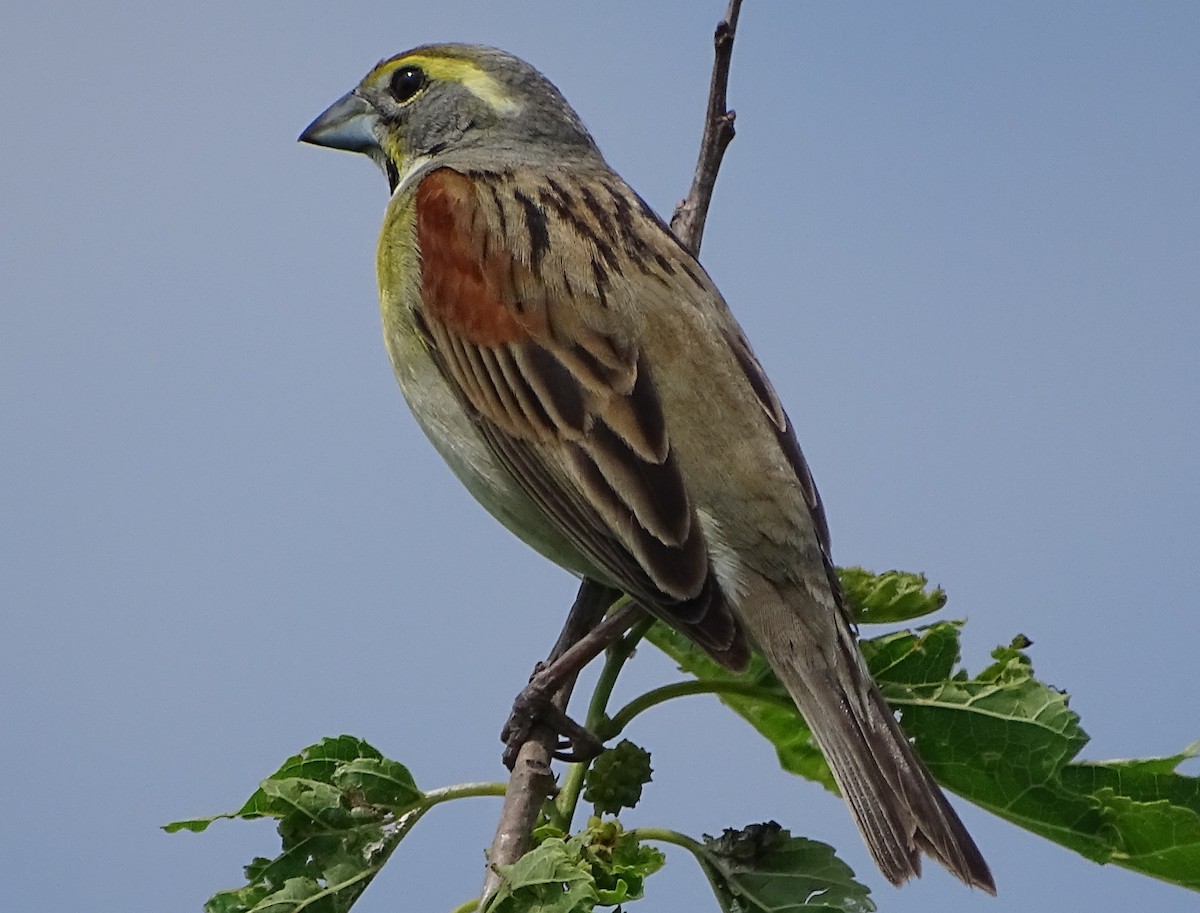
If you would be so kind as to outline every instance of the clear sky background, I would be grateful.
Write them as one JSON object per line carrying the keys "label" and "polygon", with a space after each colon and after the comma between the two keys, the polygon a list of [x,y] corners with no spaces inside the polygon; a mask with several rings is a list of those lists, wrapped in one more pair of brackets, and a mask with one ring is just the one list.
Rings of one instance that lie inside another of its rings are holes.
{"label": "clear sky background", "polygon": [[[724,1],[581,4],[554,2],[87,4],[6,4],[0,36],[0,740],[0,910],[196,911],[214,890],[239,884],[242,864],[278,848],[270,823],[219,825],[203,835],[164,835],[162,822],[235,808],[289,754],[325,735],[354,732],[409,765],[423,787],[502,777],[497,734],[514,693],[553,639],[575,582],[510,537],[462,492],[412,422],[392,379],[379,332],[372,257],[387,184],[366,160],[296,145],[298,131],[381,58],[428,40],[494,43],[530,59],[563,88],[615,168],[666,214],[690,181],[710,66],[710,34]],[[741,320],[795,420],[828,507],[838,563],[923,570],[951,594],[947,617],[968,617],[964,660],[977,671],[994,645],[1026,633],[1039,676],[1071,693],[1097,759],[1170,754],[1200,735],[1196,697],[1200,291],[1200,5],[1190,2],[823,4],[750,1],[742,17],[730,90],[740,129],[720,178],[702,258]],[[700,697],[655,710],[630,735],[653,750],[657,781],[630,820],[699,834],[770,818],[837,846],[887,911],[1197,910],[1197,895],[1083,859],[959,802],[997,877],[999,899],[964,889],[934,866],[923,881],[896,892],[875,872],[839,800],[777,770],[771,750],[714,700]],[[477,891],[500,803],[476,799],[430,813],[359,904],[361,911],[444,911]],[[713,910],[692,861],[675,852],[638,911]],[[670,664],[643,650],[622,694],[671,679]]]}

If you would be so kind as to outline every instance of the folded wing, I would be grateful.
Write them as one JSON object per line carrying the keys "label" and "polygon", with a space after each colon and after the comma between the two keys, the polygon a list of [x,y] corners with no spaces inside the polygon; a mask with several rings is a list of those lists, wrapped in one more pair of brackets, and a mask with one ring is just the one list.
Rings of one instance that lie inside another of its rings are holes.
{"label": "folded wing", "polygon": [[418,323],[444,376],[462,399],[497,458],[560,534],[602,575],[650,611],[678,627],[727,667],[743,668],[749,656],[747,642],[714,575],[704,535],[674,453],[652,375],[631,334],[624,334],[608,309],[609,270],[635,268],[648,256],[644,241],[621,232],[621,207],[630,205],[618,188],[550,182],[547,186],[528,185],[510,175],[439,168],[424,177],[416,191],[416,227],[422,283]]}

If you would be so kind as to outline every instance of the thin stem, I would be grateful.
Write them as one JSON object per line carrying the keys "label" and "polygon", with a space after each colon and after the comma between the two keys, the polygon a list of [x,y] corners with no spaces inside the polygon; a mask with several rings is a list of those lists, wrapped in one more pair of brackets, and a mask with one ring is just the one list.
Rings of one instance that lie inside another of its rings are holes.
{"label": "thin stem", "polygon": [[507,784],[500,782],[474,782],[454,785],[433,790],[424,793],[425,801],[420,804],[426,809],[445,802],[462,798],[481,797],[502,797],[506,794]]}
{"label": "thin stem", "polygon": [[630,836],[639,841],[654,841],[673,844],[685,849],[697,856],[705,851],[703,844],[683,834],[669,829],[648,827],[649,828],[636,828],[626,832]]}
{"label": "thin stem", "polygon": [[611,738],[618,734],[639,714],[670,699],[697,694],[711,694],[753,697],[757,699],[770,701],[784,707],[794,707],[790,698],[774,689],[756,683],[733,681],[714,682],[710,681],[685,681],[659,687],[638,696],[610,718],[603,733],[606,737]]}
{"label": "thin stem", "polygon": [[506,784],[498,782],[472,782],[439,788],[424,793],[421,801],[408,810],[399,814],[386,837],[386,844],[378,861],[369,871],[376,872],[381,868],[402,840],[407,835],[426,812],[437,805],[457,799],[488,796],[501,797],[506,794]]}
{"label": "thin stem", "polygon": [[479,909],[481,900],[480,898],[473,898],[455,907],[450,913],[473,913]]}
{"label": "thin stem", "polygon": [[626,635],[609,649],[590,702],[586,722],[587,727],[593,730],[602,723],[605,718],[608,703],[622,667],[631,656],[654,622],[653,618],[645,617],[634,624]]}
{"label": "thin stem", "polygon": [[659,828],[637,828],[627,832],[640,841],[654,841],[676,845],[688,851],[699,865],[723,910],[727,909],[722,899],[728,893],[728,888],[717,881],[715,872],[705,859],[706,849],[701,843],[676,831]]}
{"label": "thin stem", "polygon": [[564,774],[562,785],[558,796],[554,803],[558,825],[563,832],[569,833],[590,764],[590,763],[572,763]]}
{"label": "thin stem", "polygon": [[677,207],[670,224],[675,234],[693,255],[698,255],[708,212],[718,172],[726,149],[734,137],[735,113],[727,109],[727,91],[735,34],[742,0],[730,0],[724,19],[718,22],[714,34],[714,61],[701,146],[692,184],[687,196]]}
{"label": "thin stem", "polygon": [[[652,618],[647,617],[636,622],[625,636],[610,647],[591,698],[585,724],[590,731],[594,732],[606,722],[607,705],[622,667],[632,655],[636,647],[654,622]],[[590,763],[571,764],[565,775],[555,806],[560,827],[568,832],[574,817]]]}

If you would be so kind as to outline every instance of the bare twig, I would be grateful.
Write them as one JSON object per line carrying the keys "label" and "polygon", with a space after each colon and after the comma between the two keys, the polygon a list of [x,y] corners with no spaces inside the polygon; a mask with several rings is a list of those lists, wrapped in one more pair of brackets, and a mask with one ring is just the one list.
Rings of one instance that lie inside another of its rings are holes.
{"label": "bare twig", "polygon": [[532,834],[542,804],[553,789],[555,781],[550,768],[551,754],[557,735],[541,727],[522,746],[510,777],[498,826],[489,854],[482,896],[484,900],[498,889],[501,877],[496,866],[511,864],[521,857],[529,847]]}
{"label": "bare twig", "polygon": [[[717,24],[714,35],[715,56],[703,137],[691,189],[672,216],[671,229],[693,255],[699,252],[712,193],[725,150],[734,137],[734,112],[727,109],[727,91],[733,43],[742,0],[730,0],[724,19]],[[501,884],[497,866],[513,863],[527,851],[541,807],[555,786],[550,764],[556,750],[557,734],[545,726],[535,727],[516,755],[494,841],[490,850],[482,898],[484,902]],[[578,658],[589,651],[580,644],[612,602],[614,594],[585,580],[551,657],[555,659],[569,653]],[[593,645],[613,633],[618,638],[641,612],[633,605],[618,610],[601,626],[606,628],[601,637],[590,639]],[[573,670],[556,692],[553,703],[565,711],[577,670]]]}
{"label": "bare twig", "polygon": [[724,19],[717,24],[714,35],[715,54],[703,138],[692,185],[687,196],[677,207],[671,221],[671,228],[682,243],[695,255],[699,253],[707,215],[719,169],[726,149],[734,137],[735,112],[727,109],[727,90],[733,46],[742,0],[730,0]]}
{"label": "bare twig", "polygon": [[[544,725],[534,728],[516,755],[495,836],[490,850],[482,895],[485,899],[496,890],[500,882],[497,866],[512,864],[528,850],[533,828],[543,803],[556,785],[549,765],[557,746],[558,734]],[[572,653],[596,626],[603,614],[620,594],[585,578],[568,618],[547,662],[551,667],[558,660]],[[552,702],[561,710],[566,709],[578,669],[578,664],[560,684]]]}

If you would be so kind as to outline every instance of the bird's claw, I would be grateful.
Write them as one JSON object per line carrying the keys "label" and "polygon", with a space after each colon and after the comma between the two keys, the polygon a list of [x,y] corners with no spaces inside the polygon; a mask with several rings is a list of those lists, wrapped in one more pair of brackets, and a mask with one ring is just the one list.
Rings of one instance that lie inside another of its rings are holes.
{"label": "bird's claw", "polygon": [[603,751],[603,744],[592,732],[574,720],[558,707],[544,691],[531,683],[515,699],[512,711],[501,732],[501,739],[505,744],[503,762],[510,771],[514,768],[520,748],[529,740],[535,726],[544,726],[562,738],[551,755],[555,759],[573,763],[591,760]]}

